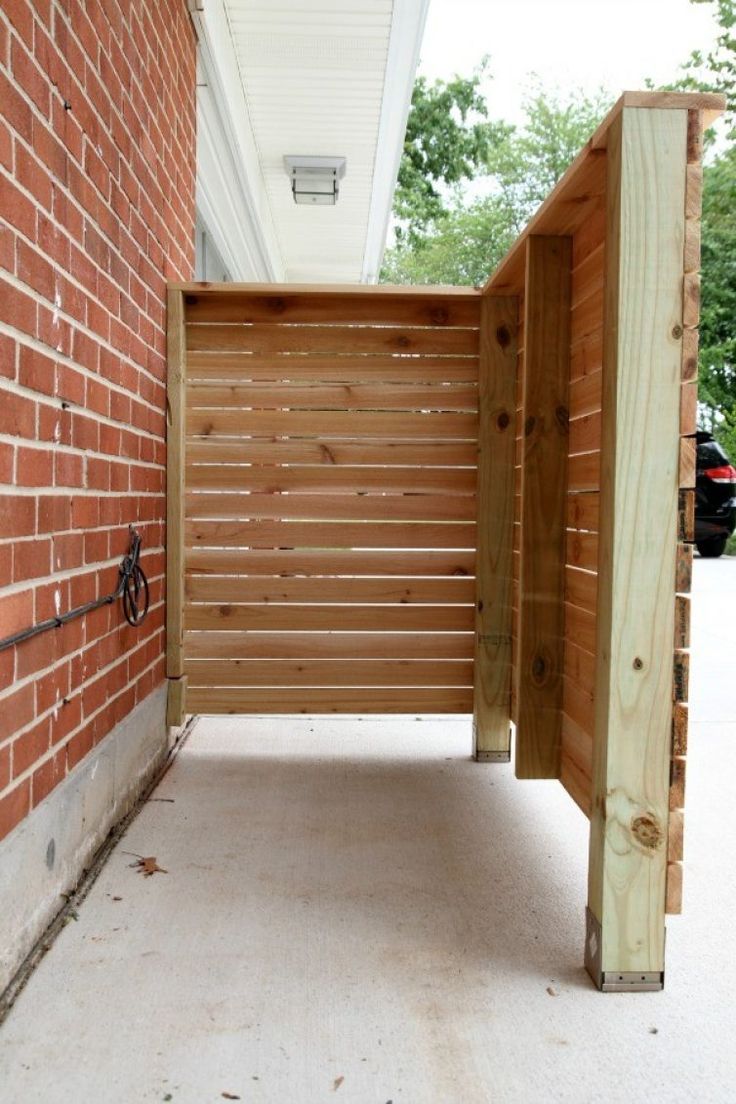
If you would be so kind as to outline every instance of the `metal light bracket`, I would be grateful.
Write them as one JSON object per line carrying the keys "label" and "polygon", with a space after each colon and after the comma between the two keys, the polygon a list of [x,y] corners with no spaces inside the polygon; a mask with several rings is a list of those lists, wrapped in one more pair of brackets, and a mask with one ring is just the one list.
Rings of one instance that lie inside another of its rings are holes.
{"label": "metal light bracket", "polygon": [[602,971],[602,942],[601,925],[590,909],[586,909],[585,967],[598,989],[603,992],[650,992],[661,991],[664,986],[664,971]]}

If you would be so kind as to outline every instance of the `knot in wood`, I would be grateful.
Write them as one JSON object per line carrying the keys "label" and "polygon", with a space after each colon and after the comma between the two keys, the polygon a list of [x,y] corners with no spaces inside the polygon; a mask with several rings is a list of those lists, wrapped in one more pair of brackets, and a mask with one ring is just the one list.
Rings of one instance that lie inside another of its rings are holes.
{"label": "knot in wood", "polygon": [[524,428],[524,433],[527,438],[533,433],[536,423],[536,418],[533,416],[528,416],[525,421]]}
{"label": "knot in wood", "polygon": [[275,314],[283,314],[286,310],[287,306],[285,298],[280,297],[268,298],[268,309]]}
{"label": "knot in wood", "polygon": [[502,411],[497,417],[496,422],[498,429],[502,431],[508,428],[510,421],[510,416],[507,411]]}
{"label": "knot in wood", "polygon": [[481,598],[477,603],[477,610],[480,614],[483,610],[484,606],[483,600]]}
{"label": "knot in wood", "polygon": [[496,339],[500,347],[505,350],[509,344],[511,339],[511,335],[507,327],[501,324],[496,330]]}
{"label": "knot in wood", "polygon": [[637,842],[646,849],[654,851],[661,847],[664,839],[664,834],[658,822],[652,815],[644,814],[634,818],[631,824],[631,832]]}
{"label": "knot in wood", "polygon": [[683,327],[677,323],[672,330],[672,337],[676,340],[680,339],[683,335]]}
{"label": "knot in wood", "polygon": [[569,432],[569,412],[567,407],[563,405],[559,405],[555,411],[555,419],[558,426],[564,434]]}
{"label": "knot in wood", "polygon": [[448,313],[447,309],[441,306],[435,306],[430,311],[430,318],[432,322],[438,325],[445,325],[448,321]]}
{"label": "knot in wood", "polygon": [[644,665],[643,661],[640,657],[636,657],[633,662],[633,666],[635,670],[641,670]]}
{"label": "knot in wood", "polygon": [[396,345],[400,348],[409,348],[411,344],[410,339],[404,335],[400,335],[396,340]]}
{"label": "knot in wood", "polygon": [[541,655],[536,655],[532,661],[531,672],[533,680],[539,684],[543,683],[547,668],[545,660]]}

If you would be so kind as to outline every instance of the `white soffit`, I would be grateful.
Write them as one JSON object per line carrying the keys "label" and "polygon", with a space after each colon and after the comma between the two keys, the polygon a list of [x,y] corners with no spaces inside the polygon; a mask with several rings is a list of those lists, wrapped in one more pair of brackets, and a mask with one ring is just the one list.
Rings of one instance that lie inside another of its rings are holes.
{"label": "white soffit", "polygon": [[[278,257],[276,264],[287,282],[373,282],[380,266],[420,46],[429,0],[214,0],[224,5],[260,177],[258,183],[268,207],[269,223]],[[283,155],[346,156],[348,169],[335,207],[297,205],[293,201]]]}

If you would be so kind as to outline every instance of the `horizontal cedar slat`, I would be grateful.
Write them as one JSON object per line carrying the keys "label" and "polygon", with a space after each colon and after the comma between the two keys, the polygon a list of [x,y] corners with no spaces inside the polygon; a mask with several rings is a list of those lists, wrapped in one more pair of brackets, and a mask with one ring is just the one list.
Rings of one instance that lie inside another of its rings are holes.
{"label": "horizontal cedar slat", "polygon": [[581,333],[578,340],[573,326],[573,341],[571,348],[570,378],[572,382],[582,378],[587,375],[594,375],[602,370],[603,348],[602,323],[591,330]]}
{"label": "horizontal cedar slat", "polygon": [[469,688],[409,688],[375,689],[368,695],[364,689],[283,689],[271,691],[259,689],[193,688],[187,693],[187,706],[189,711],[206,715],[210,710],[219,713],[308,713],[312,714],[329,713],[472,713],[473,689]]}
{"label": "horizontal cedar slat", "polygon": [[590,816],[592,801],[592,739],[583,731],[563,712],[561,727],[561,767],[560,780],[586,816]]}
{"label": "horizontal cedar slat", "polygon": [[565,569],[565,593],[566,601],[573,605],[594,613],[596,612],[597,592],[597,574],[590,571],[568,566]]}
{"label": "horizontal cedar slat", "polygon": [[595,675],[595,656],[572,641],[569,637],[566,643],[564,672],[565,676],[582,690],[591,695],[594,693]]}
{"label": "horizontal cedar slat", "polygon": [[601,442],[601,412],[594,412],[571,420],[569,424],[569,454],[587,453],[600,450]]}
{"label": "horizontal cedar slat", "polygon": [[567,524],[569,528],[574,529],[588,530],[597,532],[599,521],[599,492],[572,493],[568,495],[568,511]]}
{"label": "horizontal cedar slat", "polygon": [[359,576],[410,576],[473,577],[475,569],[475,553],[462,551],[448,552],[417,551],[399,552],[392,550],[375,552],[322,550],[318,551],[270,550],[265,551],[239,550],[188,549],[185,562],[187,572],[205,575],[239,573],[255,576],[325,576],[336,575]]}
{"label": "horizontal cedar slat", "polygon": [[187,576],[185,586],[186,597],[192,601],[206,601],[218,603],[241,602],[278,603],[287,602],[336,603],[398,603],[407,605],[428,604],[468,605],[473,603],[475,594],[475,580],[470,578],[394,579],[326,578],[322,577],[312,578],[284,579],[255,576]]}
{"label": "horizontal cedar slat", "polygon": [[581,376],[570,383],[569,396],[569,408],[570,418],[575,419],[601,410],[602,385],[602,370],[597,370],[589,374]]}
{"label": "horizontal cedar slat", "polygon": [[573,492],[596,491],[600,485],[600,451],[593,451],[571,456],[568,462],[568,491]]}
{"label": "horizontal cedar slat", "polygon": [[588,256],[597,250],[605,242],[606,228],[606,209],[603,196],[576,232],[573,241],[573,268],[580,266]]}
{"label": "horizontal cedar slat", "polygon": [[569,678],[565,677],[563,695],[563,710],[580,729],[588,734],[594,731],[595,713],[592,690],[587,690],[579,686]]}
{"label": "horizontal cedar slat", "polygon": [[309,464],[327,467],[344,465],[468,467],[474,469],[477,461],[477,444],[473,442],[450,442],[444,441],[395,443],[391,441],[373,442],[359,441],[283,440],[269,441],[190,438],[186,444],[186,463],[250,463],[270,466],[286,464]]}
{"label": "horizontal cedar slat", "polygon": [[473,607],[457,606],[393,606],[245,605],[200,605],[184,603],[184,624],[186,630],[200,630],[327,631],[396,631],[411,632],[472,631],[474,622]]}
{"label": "horizontal cedar slat", "polygon": [[205,465],[186,465],[186,484],[189,489],[236,490],[271,493],[295,491],[308,493],[338,491],[355,494],[373,492],[451,493],[455,495],[475,495],[477,478],[475,469],[455,469],[377,468],[354,466],[317,465],[297,467],[226,465],[221,463]]}
{"label": "horizontal cedar slat", "polygon": [[455,633],[326,632],[289,632],[285,631],[261,632],[202,631],[185,633],[186,656],[192,659],[380,659],[399,660],[403,659],[446,660],[471,659],[474,653],[474,632]]}
{"label": "horizontal cedar slat", "polygon": [[187,409],[221,408],[351,410],[461,411],[478,411],[478,387],[469,384],[408,386],[403,384],[364,385],[358,384],[316,384],[310,385],[252,383],[244,386],[235,385],[227,387],[221,385],[189,384],[187,388]]}
{"label": "horizontal cedar slat", "polygon": [[590,571],[597,571],[598,553],[598,533],[581,532],[576,530],[567,530],[567,545],[566,562],[575,567],[583,568]]}
{"label": "horizontal cedar slat", "polygon": [[416,440],[476,440],[478,421],[477,414],[453,413],[392,412],[227,411],[188,411],[186,428],[187,436],[215,436],[220,435],[264,437],[280,436],[285,437],[351,438],[360,437]]}
{"label": "horizontal cedar slat", "polygon": [[405,494],[387,495],[253,494],[190,492],[185,495],[186,518],[233,518],[309,520],[406,521],[472,521],[476,512],[474,500],[467,496],[444,496]]}
{"label": "horizontal cedar slat", "polygon": [[361,384],[372,382],[418,383],[478,382],[478,355],[459,357],[420,355],[347,355],[343,349],[337,355],[326,357],[296,354],[267,357],[246,353],[190,352],[187,357],[187,380],[227,381],[242,383],[249,381],[355,382]]}
{"label": "horizontal cedar slat", "polygon": [[476,528],[474,523],[413,522],[409,523],[350,523],[269,521],[243,522],[189,521],[185,523],[185,542],[186,546],[243,547],[286,549],[294,548],[315,549],[364,548],[471,549],[475,548]]}
{"label": "horizontal cedar slat", "polygon": [[401,294],[376,296],[372,290],[363,294],[279,294],[263,295],[223,293],[187,293],[186,298],[186,314],[189,322],[273,323],[390,324],[409,326],[478,327],[480,295],[476,292],[451,297],[443,294],[409,297]]}
{"label": "horizontal cedar slat", "polygon": [[600,286],[591,294],[574,306],[571,311],[571,350],[583,342],[588,340],[602,326],[603,310],[603,287],[601,282]]}
{"label": "horizontal cedar slat", "polygon": [[391,687],[430,686],[435,687],[458,686],[471,687],[473,683],[473,665],[472,661],[399,660],[305,660],[288,662],[279,660],[217,660],[189,661],[185,665],[189,689],[196,686],[280,687]]}
{"label": "horizontal cedar slat", "polygon": [[601,292],[604,284],[604,260],[602,242],[600,246],[589,254],[586,258],[573,268],[571,284],[571,301],[573,309],[591,296]]}
{"label": "horizontal cedar slat", "polygon": [[366,327],[308,325],[304,326],[274,325],[186,324],[186,345],[188,351],[247,351],[261,355],[277,355],[283,353],[377,353],[423,353],[451,355],[477,355],[479,344],[478,329],[434,329],[382,326]]}
{"label": "horizontal cedar slat", "polygon": [[594,614],[579,607],[566,603],[565,608],[565,633],[567,641],[574,640],[584,650],[594,654],[596,649],[596,618]]}

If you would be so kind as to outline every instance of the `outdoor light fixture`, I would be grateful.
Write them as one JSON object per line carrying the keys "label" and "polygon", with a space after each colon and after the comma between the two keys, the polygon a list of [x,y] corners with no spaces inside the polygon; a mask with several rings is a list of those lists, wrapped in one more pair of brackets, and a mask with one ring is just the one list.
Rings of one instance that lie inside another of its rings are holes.
{"label": "outdoor light fixture", "polygon": [[293,197],[296,204],[319,205],[335,205],[339,194],[339,181],[346,173],[346,157],[305,156],[284,156],[284,165],[290,178]]}

